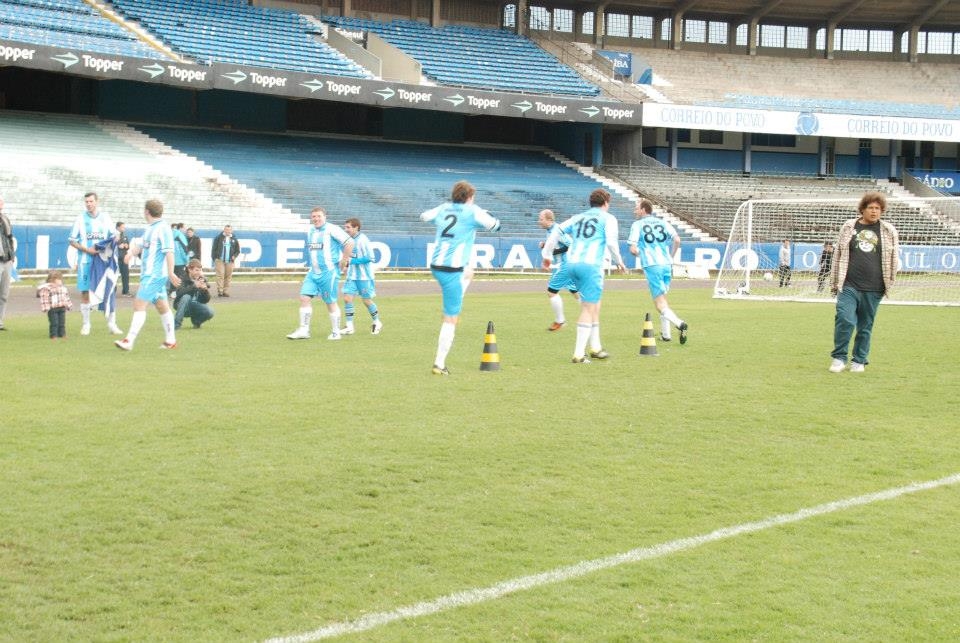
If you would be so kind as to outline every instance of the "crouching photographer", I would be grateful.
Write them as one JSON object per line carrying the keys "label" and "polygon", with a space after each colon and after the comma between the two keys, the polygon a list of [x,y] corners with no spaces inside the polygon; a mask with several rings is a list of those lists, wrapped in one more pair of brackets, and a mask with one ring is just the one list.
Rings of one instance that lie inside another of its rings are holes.
{"label": "crouching photographer", "polygon": [[202,266],[199,260],[193,259],[188,262],[186,269],[186,275],[176,293],[174,301],[175,317],[175,328],[179,330],[185,317],[189,317],[195,329],[200,328],[202,324],[214,316],[214,312],[208,304],[210,297],[209,286],[202,270]]}

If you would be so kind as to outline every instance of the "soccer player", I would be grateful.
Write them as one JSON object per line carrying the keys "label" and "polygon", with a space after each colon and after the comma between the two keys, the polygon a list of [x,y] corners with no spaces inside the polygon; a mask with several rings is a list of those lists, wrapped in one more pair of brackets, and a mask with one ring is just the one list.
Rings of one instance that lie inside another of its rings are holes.
{"label": "soccer player", "polygon": [[470,264],[477,229],[493,232],[499,231],[501,225],[499,220],[474,204],[476,189],[467,181],[458,181],[452,188],[451,201],[424,212],[420,216],[420,220],[436,225],[436,235],[430,262],[431,273],[441,287],[443,315],[436,356],[432,370],[433,375],[450,375],[446,365],[446,358],[452,346],[463,303],[463,297],[473,276],[473,269]]}
{"label": "soccer player", "polygon": [[354,242],[340,226],[327,222],[327,214],[324,208],[317,206],[310,213],[312,228],[308,231],[307,238],[308,270],[300,290],[299,327],[287,336],[288,339],[309,339],[312,314],[312,299],[318,295],[327,306],[331,327],[331,332],[327,340],[341,340],[340,323],[341,313],[338,303],[338,288],[340,272],[347,269],[354,246]]}
{"label": "soccer player", "polygon": [[[85,211],[77,216],[68,238],[68,244],[78,251],[77,268],[77,287],[81,295],[80,309],[82,320],[80,334],[84,336],[89,335],[91,330],[90,317],[91,308],[90,299],[90,272],[92,256],[99,253],[95,247],[97,243],[112,238],[115,233],[115,227],[109,215],[100,211],[98,204],[98,195],[92,191],[84,195]],[[119,335],[123,333],[116,324],[115,312],[110,312],[107,317],[108,329],[111,334]]]}
{"label": "soccer player", "polygon": [[605,359],[610,356],[602,347],[600,339],[600,312],[604,281],[603,268],[605,251],[609,252],[613,263],[621,273],[626,271],[620,254],[618,236],[618,223],[615,217],[609,213],[610,194],[602,189],[595,189],[589,196],[590,209],[569,219],[558,226],[549,236],[542,250],[543,267],[549,269],[552,263],[553,252],[560,244],[561,234],[569,234],[570,244],[566,256],[568,273],[580,294],[581,310],[578,318],[575,348],[572,361],[576,364],[590,363],[586,353],[587,344],[590,344],[590,358]]}
{"label": "soccer player", "polygon": [[353,300],[358,294],[370,314],[372,321],[371,331],[375,336],[381,332],[383,325],[379,317],[379,313],[376,303],[372,300],[376,297],[374,278],[374,267],[372,261],[373,256],[368,237],[360,231],[362,222],[357,218],[349,218],[344,224],[343,228],[353,241],[354,245],[343,287],[344,309],[346,321],[345,327],[341,331],[342,335],[355,334],[354,317],[355,313]]}
{"label": "soccer player", "polygon": [[174,314],[167,303],[167,286],[168,280],[175,288],[180,286],[181,280],[174,273],[174,251],[172,228],[162,223],[163,205],[159,200],[151,199],[145,203],[144,218],[148,226],[144,234],[142,244],[128,253],[125,258],[128,262],[133,256],[141,255],[141,274],[139,286],[133,302],[133,314],[130,328],[124,338],[114,342],[119,349],[129,351],[133,349],[135,341],[145,322],[147,305],[153,302],[160,317],[166,338],[159,348],[166,349],[175,349],[177,345],[175,335],[175,323]]}
{"label": "soccer player", "polygon": [[637,219],[632,225],[628,236],[629,250],[633,256],[638,257],[645,274],[654,304],[660,315],[662,341],[671,341],[671,324],[679,330],[679,344],[686,344],[688,337],[688,324],[678,317],[670,307],[666,296],[671,285],[673,259],[681,245],[680,237],[672,225],[653,214],[653,205],[649,200],[643,199],[637,203],[634,213]]}
{"label": "soccer player", "polygon": [[[576,287],[567,274],[565,267],[564,255],[568,251],[570,240],[568,235],[560,232],[560,238],[557,246],[553,251],[551,266],[551,276],[547,288],[549,302],[555,318],[554,322],[548,327],[547,331],[554,332],[561,329],[565,323],[564,306],[558,291],[565,288],[579,300]],[[540,227],[547,231],[547,238],[557,226],[554,213],[548,209],[543,209],[538,216],[538,223]],[[545,246],[546,240],[538,244],[541,249]]]}

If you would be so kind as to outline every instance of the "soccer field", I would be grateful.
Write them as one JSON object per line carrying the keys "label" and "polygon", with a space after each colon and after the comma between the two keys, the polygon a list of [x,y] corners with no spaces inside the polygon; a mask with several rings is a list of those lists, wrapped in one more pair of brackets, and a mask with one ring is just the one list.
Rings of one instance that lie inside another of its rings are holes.
{"label": "soccer field", "polygon": [[[689,344],[657,342],[658,357],[638,356],[644,312],[654,312],[644,281],[633,289],[609,291],[604,300],[602,335],[611,360],[573,366],[573,323],[557,333],[544,332],[552,318],[544,292],[469,292],[445,378],[429,373],[440,323],[437,293],[380,296],[384,332],[370,336],[365,309],[357,312],[358,335],[327,343],[328,319],[316,306],[311,341],[285,340],[296,324],[295,284],[287,301],[225,302],[204,329],[181,331],[177,351],[158,351],[162,335],[153,309],[133,353],[116,351],[99,318],[90,337],[79,337],[76,313],[68,321],[68,342],[50,342],[41,313],[17,314],[0,340],[3,421],[0,445],[0,641],[222,641],[336,635],[376,641],[887,640],[957,640],[960,636],[960,552],[956,536],[960,505],[956,309],[882,306],[866,374],[828,374],[833,305],[712,300],[709,287],[674,289],[670,303],[691,325]],[[502,371],[479,371],[487,321],[494,321]],[[118,320],[125,329],[131,316],[126,302]]]}

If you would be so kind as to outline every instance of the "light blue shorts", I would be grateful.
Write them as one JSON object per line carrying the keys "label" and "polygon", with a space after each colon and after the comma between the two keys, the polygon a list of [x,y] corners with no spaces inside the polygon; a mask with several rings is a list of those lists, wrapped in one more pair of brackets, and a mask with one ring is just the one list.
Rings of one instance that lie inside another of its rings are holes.
{"label": "light blue shorts", "polygon": [[645,276],[648,282],[648,287],[653,298],[664,295],[669,291],[672,277],[672,266],[655,265],[657,266],[650,266],[644,269]]}
{"label": "light blue shorts", "polygon": [[373,299],[376,295],[374,281],[370,280],[345,280],[343,287],[343,294],[353,296],[359,295],[362,299]]}
{"label": "light blue shorts", "polygon": [[90,262],[82,262],[82,256],[81,259],[77,266],[77,289],[81,292],[85,292],[90,290],[89,278],[90,276]]}
{"label": "light blue shorts", "polygon": [[431,268],[431,273],[440,286],[442,294],[442,307],[444,316],[459,316],[462,309],[464,292],[463,283],[464,272],[450,272],[442,271]]}
{"label": "light blue shorts", "polygon": [[582,301],[590,304],[599,303],[602,297],[603,291],[604,277],[602,268],[591,264],[579,263],[569,263],[567,267],[568,274],[579,292]]}
{"label": "light blue shorts", "polygon": [[567,289],[573,293],[577,292],[577,286],[570,278],[566,262],[556,270],[552,272],[547,288],[548,292],[552,293],[556,293],[563,289]]}
{"label": "light blue shorts", "polygon": [[167,292],[166,287],[168,282],[167,278],[153,278],[148,277],[141,278],[136,295],[137,298],[150,303],[154,303],[159,300],[167,300]]}
{"label": "light blue shorts", "polygon": [[335,271],[326,271],[322,273],[317,273],[311,270],[306,274],[300,292],[300,296],[315,297],[319,296],[324,303],[329,304],[335,303],[338,298],[338,293],[337,289],[339,281],[339,274]]}

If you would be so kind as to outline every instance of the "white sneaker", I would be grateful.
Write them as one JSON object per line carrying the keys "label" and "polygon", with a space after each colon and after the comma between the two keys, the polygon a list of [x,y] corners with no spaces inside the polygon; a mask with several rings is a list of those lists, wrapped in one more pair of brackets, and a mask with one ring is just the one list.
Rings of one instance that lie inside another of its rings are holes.
{"label": "white sneaker", "polygon": [[329,340],[334,340],[332,341],[341,340],[341,333],[337,332],[333,332],[326,338]]}
{"label": "white sneaker", "polygon": [[850,367],[850,372],[855,373],[861,373],[865,372],[865,365],[861,363],[851,362]]}
{"label": "white sneaker", "polygon": [[86,336],[90,335],[91,329],[91,325],[88,323],[84,324],[82,324],[80,332],[81,337],[82,336]]}
{"label": "white sneaker", "polygon": [[309,339],[311,335],[308,328],[302,327],[298,327],[295,331],[285,336],[289,339],[295,340],[300,339]]}
{"label": "white sneaker", "polygon": [[124,335],[123,331],[114,323],[108,325],[109,334],[116,335]]}
{"label": "white sneaker", "polygon": [[351,335],[355,333],[355,329],[351,326],[348,326],[340,330],[340,334],[343,335]]}
{"label": "white sneaker", "polygon": [[373,335],[377,335],[381,332],[383,325],[379,319],[373,322],[371,331]]}
{"label": "white sneaker", "polygon": [[133,343],[129,339],[125,338],[121,340],[117,340],[114,342],[115,346],[122,350],[127,351],[131,351],[133,347]]}
{"label": "white sneaker", "polygon": [[845,367],[845,363],[841,360],[837,359],[833,359],[830,365],[828,371],[834,373],[838,373],[843,371]]}

